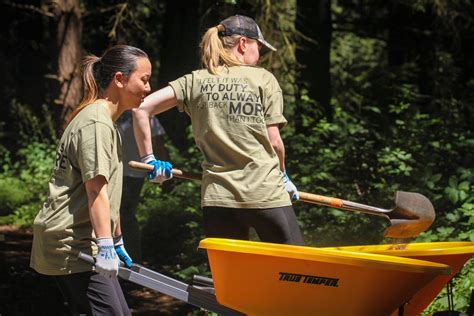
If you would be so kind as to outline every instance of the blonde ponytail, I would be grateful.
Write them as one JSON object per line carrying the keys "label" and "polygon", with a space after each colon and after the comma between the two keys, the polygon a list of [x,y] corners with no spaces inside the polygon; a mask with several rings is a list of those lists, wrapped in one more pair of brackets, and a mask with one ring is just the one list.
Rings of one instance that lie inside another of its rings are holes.
{"label": "blonde ponytail", "polygon": [[222,32],[224,29],[223,25],[219,25],[214,27],[209,28],[203,36],[200,44],[201,52],[201,60],[203,67],[207,69],[211,74],[217,75],[219,71],[219,67],[224,65],[229,66],[244,65],[232,54],[232,49],[238,42],[241,36],[239,35],[226,36],[220,37],[218,32]]}
{"label": "blonde ponytail", "polygon": [[90,55],[83,58],[82,69],[82,74],[85,93],[83,98],[79,105],[74,109],[69,118],[68,123],[84,108],[88,105],[96,101],[99,97],[99,89],[95,79],[94,72],[94,65],[98,62],[100,62],[100,58],[94,55]]}

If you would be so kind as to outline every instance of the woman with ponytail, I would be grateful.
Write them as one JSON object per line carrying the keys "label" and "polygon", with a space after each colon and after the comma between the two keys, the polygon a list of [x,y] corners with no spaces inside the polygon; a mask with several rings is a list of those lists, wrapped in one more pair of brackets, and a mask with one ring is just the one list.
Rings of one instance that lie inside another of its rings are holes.
{"label": "woman with ponytail", "polygon": [[[257,66],[261,49],[277,50],[265,40],[254,19],[236,14],[224,20],[218,25],[207,30],[200,41],[203,68],[170,82],[168,86],[149,95],[139,107],[133,110],[135,135],[142,161],[156,165],[151,144],[149,118],[176,106],[179,111],[183,111],[190,115],[195,142],[204,157],[201,193],[201,206],[203,210],[204,230],[207,237],[249,239],[249,227],[254,227],[261,241],[303,245],[303,240],[292,205],[299,197],[296,188],[285,172],[285,149],[279,131],[287,122],[283,115],[283,99],[281,89],[275,77],[269,71]],[[154,178],[154,172],[150,172],[149,177]],[[157,166],[154,171],[160,170]]]}
{"label": "woman with ponytail", "polygon": [[[120,45],[109,48],[101,57],[87,56],[83,62],[84,99],[72,114],[69,122],[59,142],[50,182],[48,197],[34,221],[34,234],[30,266],[41,274],[53,276],[74,315],[84,314],[131,315],[116,276],[118,272],[119,260],[123,261],[125,265],[131,266],[132,260],[125,250],[121,232],[119,211],[122,187],[122,176],[121,141],[114,123],[124,111],[138,107],[150,90],[151,64],[146,53],[135,47]],[[95,269],[89,264],[78,259],[79,251],[96,257]]]}

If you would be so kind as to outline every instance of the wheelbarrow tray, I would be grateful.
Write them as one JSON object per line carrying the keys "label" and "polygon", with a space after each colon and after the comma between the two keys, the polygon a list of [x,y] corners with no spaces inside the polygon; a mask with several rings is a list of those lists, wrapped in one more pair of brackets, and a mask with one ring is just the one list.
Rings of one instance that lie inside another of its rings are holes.
{"label": "wheelbarrow tray", "polygon": [[221,304],[249,315],[388,315],[409,299],[417,292],[439,275],[449,275],[451,271],[450,267],[444,264],[395,256],[339,250],[277,244],[227,239],[207,238],[200,242],[199,247],[207,250],[217,301]]}
{"label": "wheelbarrow tray", "polygon": [[[439,275],[417,292],[414,295],[404,307],[404,315],[409,316],[419,315],[436,297],[442,289],[459,271],[463,266],[474,254],[474,242],[433,242],[431,243],[390,244],[380,245],[354,246],[334,247],[323,248],[325,249],[332,249],[344,251],[353,251],[363,253],[370,253],[410,258],[428,261],[445,264],[451,267],[452,273],[448,275]],[[392,315],[396,315],[395,311]]]}

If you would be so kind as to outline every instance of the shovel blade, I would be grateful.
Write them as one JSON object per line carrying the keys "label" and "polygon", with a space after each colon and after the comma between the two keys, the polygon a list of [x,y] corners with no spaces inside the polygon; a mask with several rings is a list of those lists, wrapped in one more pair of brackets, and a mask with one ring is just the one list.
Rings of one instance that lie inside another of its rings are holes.
{"label": "shovel blade", "polygon": [[428,221],[424,221],[409,219],[410,220],[402,219],[395,219],[390,221],[391,225],[387,227],[384,233],[384,237],[397,238],[403,238],[401,239],[416,237],[421,233],[427,230],[431,226],[432,222]]}
{"label": "shovel blade", "polygon": [[435,218],[435,210],[428,198],[418,193],[397,191],[395,195],[395,208],[390,213],[390,219],[391,225],[385,230],[384,237],[399,238],[409,238],[418,236],[421,233],[427,230],[432,224]]}

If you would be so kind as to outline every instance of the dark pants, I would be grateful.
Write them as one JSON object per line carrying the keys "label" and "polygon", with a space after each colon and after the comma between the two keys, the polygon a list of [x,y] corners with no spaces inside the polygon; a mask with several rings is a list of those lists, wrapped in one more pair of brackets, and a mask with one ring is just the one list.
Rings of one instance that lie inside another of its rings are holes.
{"label": "dark pants", "polygon": [[207,237],[228,238],[233,239],[248,240],[250,227],[254,228],[261,241],[266,242],[299,245],[303,245],[304,241],[292,206],[275,208],[265,209],[245,209],[214,207],[203,207],[204,230]]}
{"label": "dark pants", "polygon": [[68,303],[73,315],[132,315],[126,302],[117,278],[107,278],[99,274],[92,272],[86,272],[84,273],[78,273],[67,275],[54,277],[64,297]]}
{"label": "dark pants", "polygon": [[141,243],[141,234],[139,225],[136,216],[136,212],[140,197],[140,193],[144,183],[144,178],[129,177],[125,176],[123,179],[123,186],[120,210],[122,235],[124,242],[125,249],[135,263],[141,263],[142,258]]}

